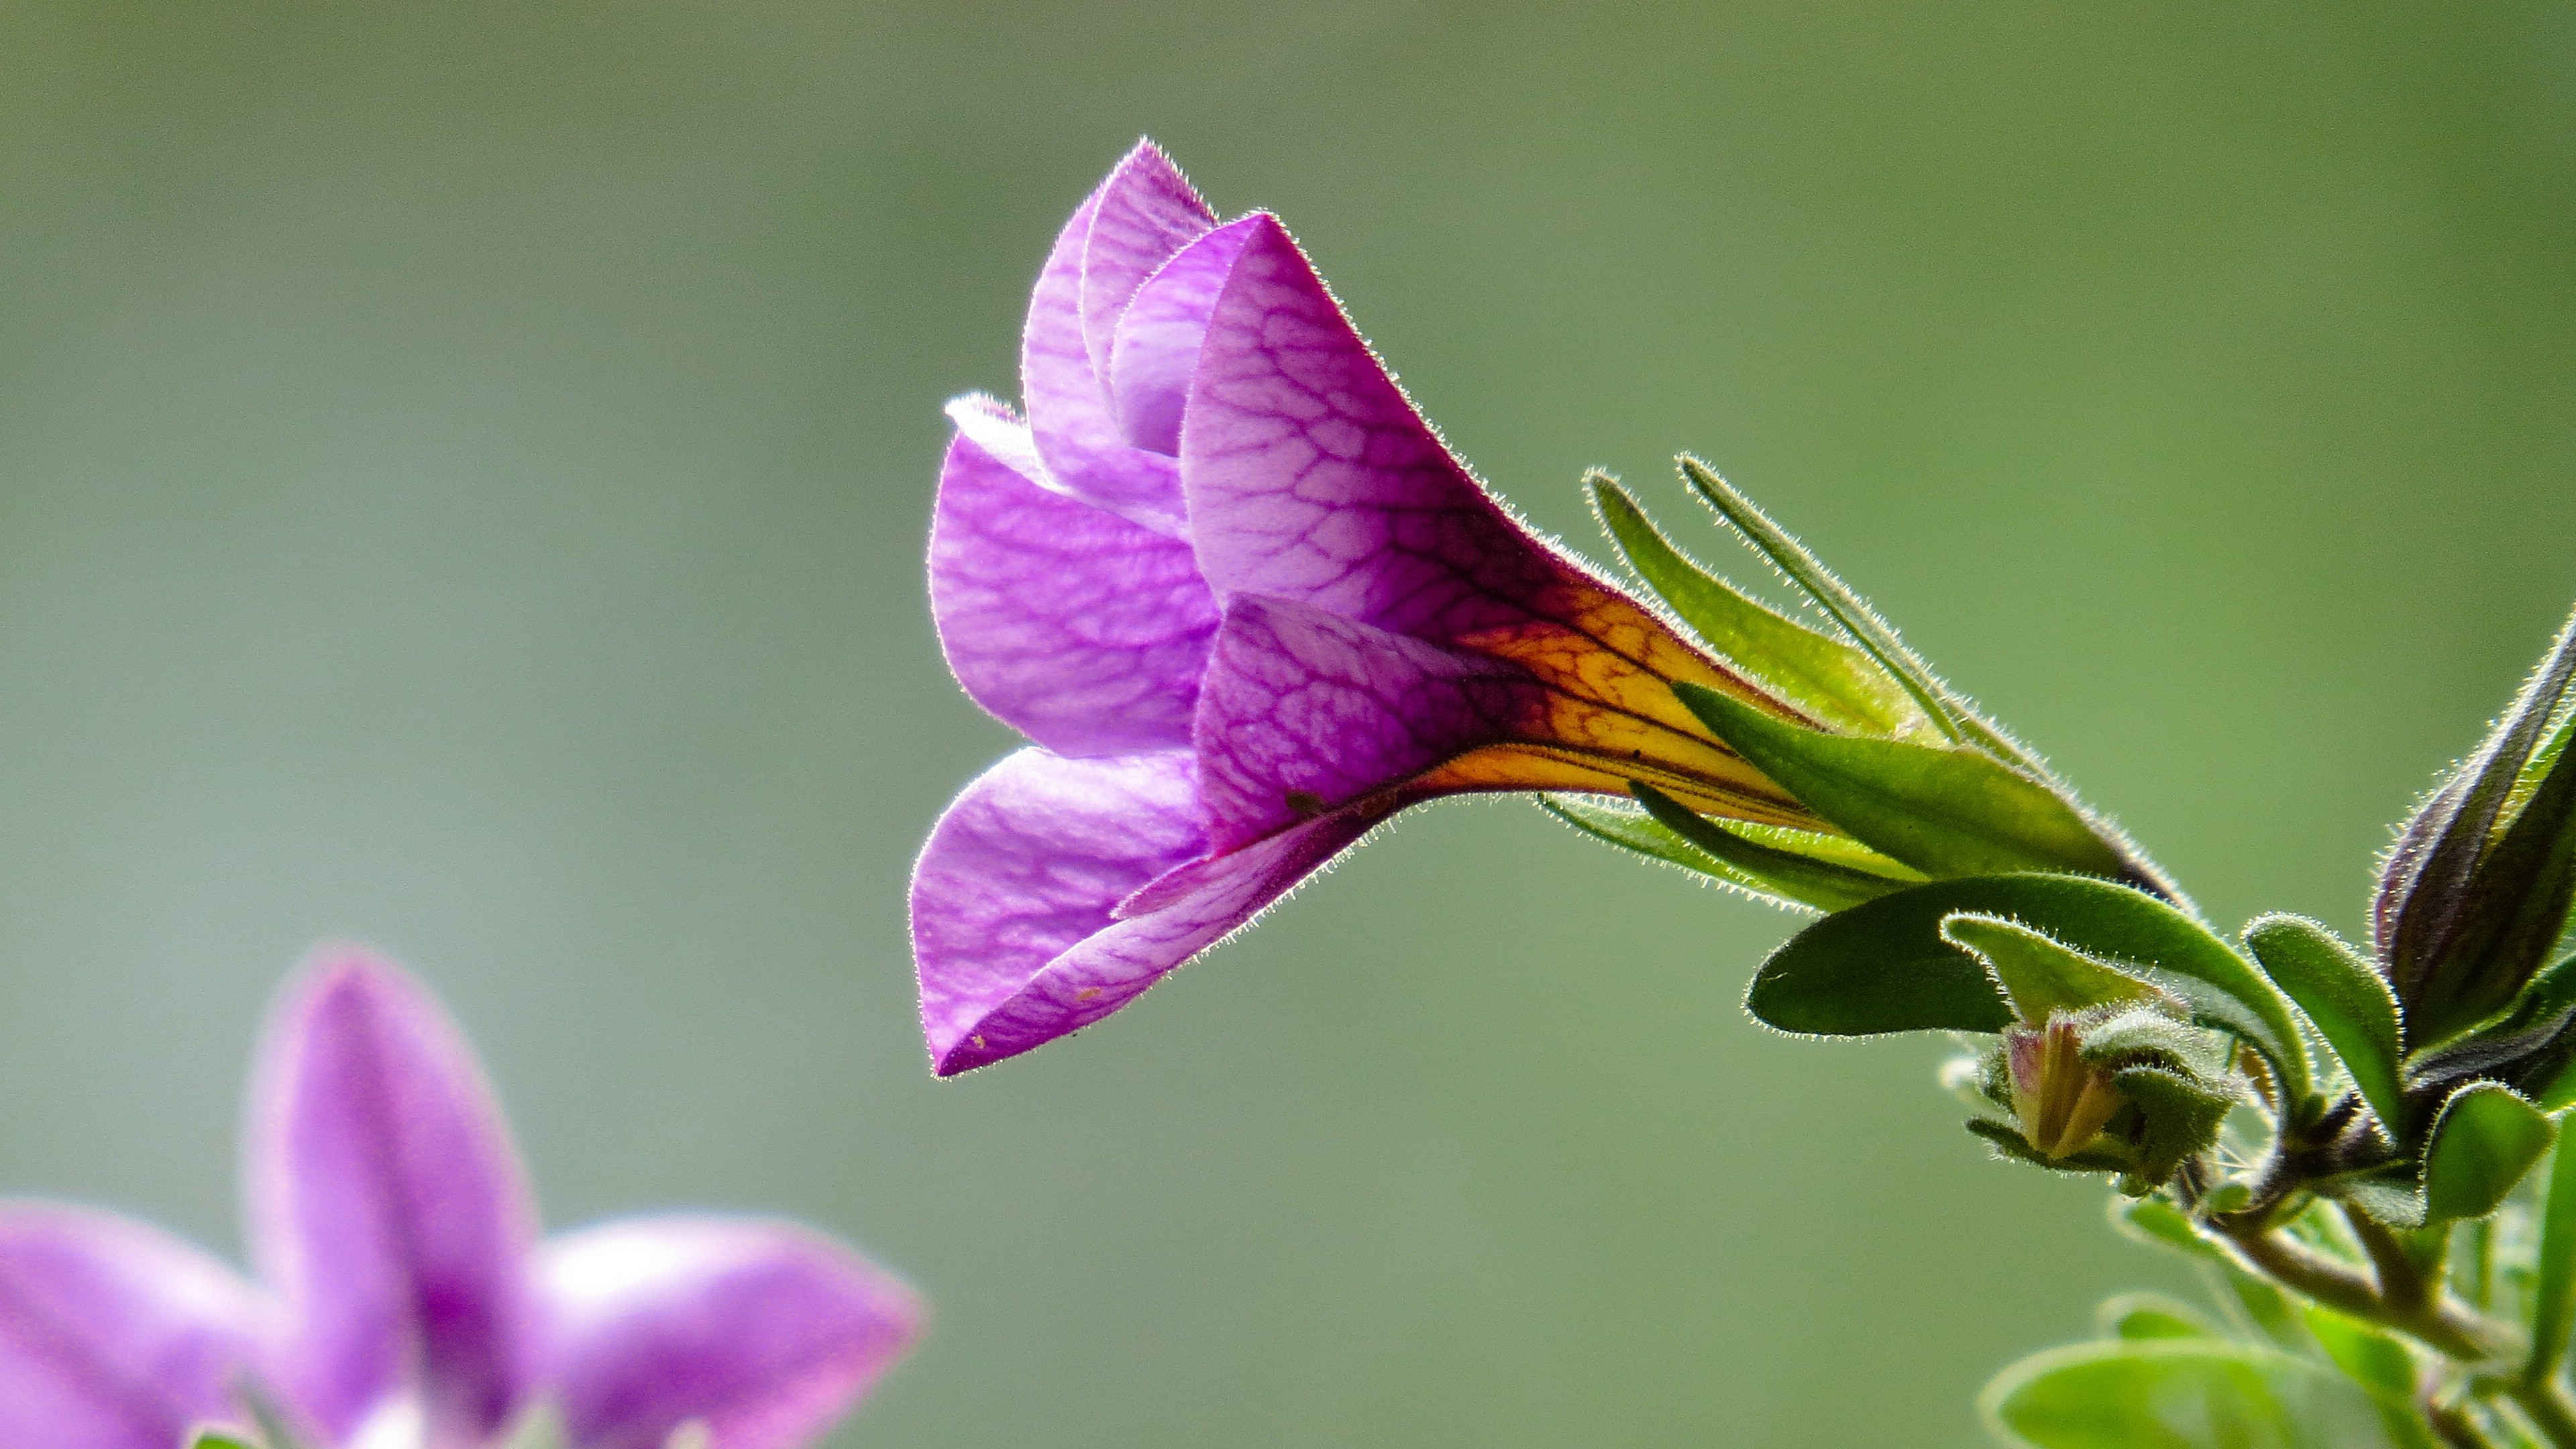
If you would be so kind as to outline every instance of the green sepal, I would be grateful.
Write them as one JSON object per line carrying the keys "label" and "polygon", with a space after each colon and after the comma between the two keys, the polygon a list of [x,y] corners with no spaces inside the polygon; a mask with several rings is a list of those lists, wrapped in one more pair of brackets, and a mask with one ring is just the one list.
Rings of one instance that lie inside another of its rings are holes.
{"label": "green sepal", "polygon": [[2187,1214],[2163,1197],[2128,1198],[2114,1197],[2108,1202],[2108,1217],[2115,1232],[2142,1244],[2163,1248],[2211,1265],[2225,1265],[2233,1262],[2223,1248],[2196,1228]]}
{"label": "green sepal", "polygon": [[2296,915],[2276,914],[2257,918],[2242,933],[2249,951],[2271,981],[2296,1003],[2336,1054],[2364,1100],[2394,1139],[2407,1129],[2402,1073],[2402,1028],[2398,1005],[2383,978],[2355,951],[2324,925]]}
{"label": "green sepal", "polygon": [[2402,1410],[2320,1363],[2259,1345],[2202,1338],[2079,1344],[2048,1350],[2011,1366],[1989,1384],[1979,1400],[1982,1413],[2003,1442],[2035,1449],[2435,1449],[2437,1442],[2414,1410]]}
{"label": "green sepal", "polygon": [[2141,1125],[2122,1190],[2141,1197],[2168,1182],[2186,1157],[2214,1146],[2226,1113],[2240,1100],[2233,1091],[2159,1066],[2135,1066],[2111,1073],[2112,1084],[2138,1111]]}
{"label": "green sepal", "polygon": [[2411,1352],[2394,1335],[2321,1305],[2302,1303],[2306,1326],[2327,1355],[2346,1376],[2377,1395],[2401,1403],[2411,1403],[2418,1392],[2418,1366]]}
{"label": "green sepal", "polygon": [[2114,963],[2185,1001],[2197,1024],[2240,1034],[2268,1060],[2288,1101],[2305,1101],[2310,1085],[2308,1062],[2287,1002],[2251,965],[2199,922],[2141,890],[2098,879],[2040,872],[1930,882],[1836,914],[1807,927],[1764,960],[1748,990],[1747,1009],[1756,1019],[1786,1032],[1813,1035],[1868,1035],[1917,1030],[2000,1031],[2017,1019],[1981,962],[1941,937],[1941,922],[1962,913],[2016,919],[2083,955]]}
{"label": "green sepal", "polygon": [[1918,708],[1951,740],[1971,742],[2001,758],[2036,767],[2023,750],[1970,711],[1870,607],[1802,545],[1704,462],[1686,453],[1676,460],[1689,484],[1758,550],[1858,642],[1911,697]]}
{"label": "green sepal", "polygon": [[2126,862],[2085,817],[2051,787],[1974,749],[1824,733],[1780,718],[1716,690],[1682,681],[1671,686],[1679,700],[1723,742],[1823,818],[1879,851],[1932,877],[1956,877],[2024,870],[2056,870],[2115,877],[2125,872]]}
{"label": "green sepal", "polygon": [[2104,1301],[2095,1311],[2096,1328],[2106,1338],[2137,1340],[2216,1338],[2221,1336],[2217,1327],[2196,1308],[2168,1296],[2151,1292],[2135,1292],[2116,1295]]}
{"label": "green sepal", "polygon": [[2532,1289],[2531,1348],[2525,1378],[2532,1382],[2549,1382],[2566,1355],[2571,1328],[2576,1328],[2576,1152],[2566,1146],[2563,1140],[2555,1156],[2540,1214],[2540,1240]]}
{"label": "green sepal", "polygon": [[2108,1138],[2098,1139],[2111,1145],[2091,1148],[2053,1159],[2030,1144],[2012,1124],[1989,1118],[1970,1118],[1965,1125],[1970,1132],[1986,1140],[2004,1156],[2053,1171],[2081,1174],[2129,1173],[2136,1160],[2123,1144],[2114,1143]]}
{"label": "green sepal", "polygon": [[1980,960],[2007,1003],[2026,1026],[2044,1026],[2054,1010],[2076,1014],[2099,1006],[2171,1000],[2154,986],[2110,964],[2078,952],[2040,932],[2005,918],[1961,912],[1944,918],[1939,927],[1942,938]]}
{"label": "green sepal", "polygon": [[[530,1407],[520,1415],[501,1444],[500,1449],[564,1449],[568,1442],[568,1436],[561,1413],[552,1404],[541,1402]],[[676,1430],[671,1440],[676,1441]]]}
{"label": "green sepal", "polygon": [[258,1449],[255,1445],[227,1430],[208,1428],[201,1428],[190,1431],[185,1440],[185,1449]]}
{"label": "green sepal", "polygon": [[1893,737],[1937,728],[1905,690],[1867,651],[1799,624],[1756,602],[1685,555],[1659,531],[1629,494],[1608,474],[1595,471],[1585,478],[1605,525],[1640,578],[1705,643],[1756,684],[1832,728]]}
{"label": "green sepal", "polygon": [[[1543,810],[1587,836],[1715,880],[1726,886],[1795,910],[1826,913],[1920,882],[1920,875],[1846,838],[1769,826],[1718,827],[1731,854],[1748,865],[1784,856],[1798,868],[1766,875],[1711,854],[1643,810],[1565,795],[1542,795],[1537,802]],[[1864,862],[1887,876],[1847,862]]]}
{"label": "green sepal", "polygon": [[2234,1077],[2229,1069],[2233,1038],[2189,1025],[2154,1006],[2139,1006],[2095,1016],[2080,1032],[2079,1056],[2086,1064],[2107,1069],[2152,1065],[2206,1083],[2235,1099]]}
{"label": "green sepal", "polygon": [[1761,883],[1766,890],[1831,913],[1923,882],[1921,874],[1856,842],[1813,833],[1768,829],[1765,839],[1703,817],[1649,784],[1631,781],[1630,791],[1654,822],[1740,874]]}

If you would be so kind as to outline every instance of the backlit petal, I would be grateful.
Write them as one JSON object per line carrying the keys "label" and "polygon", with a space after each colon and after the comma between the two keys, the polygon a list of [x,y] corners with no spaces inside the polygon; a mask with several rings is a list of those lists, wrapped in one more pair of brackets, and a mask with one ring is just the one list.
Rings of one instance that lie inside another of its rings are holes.
{"label": "backlit petal", "polygon": [[238,1375],[257,1367],[263,1307],[248,1285],[222,1263],[158,1230],[108,1213],[63,1204],[0,1204],[0,1444],[38,1449],[176,1449],[188,1427],[203,1422],[239,1422],[231,1391]]}
{"label": "backlit petal", "polygon": [[576,1449],[660,1449],[681,1425],[702,1425],[716,1449],[799,1449],[825,1434],[912,1345],[925,1319],[923,1303],[900,1279],[816,1232],[774,1221],[692,1216],[617,1221],[550,1240],[541,1251],[538,1277],[546,1381]]}
{"label": "backlit petal", "polygon": [[389,1401],[418,1400],[430,1424],[430,1449],[469,1449],[506,1423],[520,1398],[524,1351],[523,1276],[535,1213],[502,1118],[469,1047],[432,997],[387,962],[347,948],[323,955],[287,991],[261,1051],[253,1100],[246,1174],[253,1253],[265,1279],[283,1295],[288,1315],[287,1371],[296,1396],[324,1429],[342,1436]]}
{"label": "backlit petal", "polygon": [[1186,545],[1049,489],[1025,470],[1037,464],[1017,423],[991,415],[987,404],[965,399],[952,410],[973,428],[953,442],[942,474],[930,545],[930,582],[934,617],[951,669],[979,704],[1038,743],[1071,757],[1183,746],[1217,612]]}

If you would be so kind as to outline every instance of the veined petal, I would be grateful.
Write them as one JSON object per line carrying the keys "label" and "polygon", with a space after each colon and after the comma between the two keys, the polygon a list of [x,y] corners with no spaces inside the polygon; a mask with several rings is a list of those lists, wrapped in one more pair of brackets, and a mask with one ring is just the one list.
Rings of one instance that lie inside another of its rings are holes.
{"label": "veined petal", "polygon": [[1180,456],[1193,540],[1202,572],[1222,599],[1240,591],[1285,597],[1392,632],[1507,656],[1562,691],[1704,735],[1662,682],[1700,682],[1794,719],[1796,712],[1690,646],[1655,614],[1530,532],[1509,514],[1448,450],[1358,334],[1300,250],[1273,217],[1254,216],[1211,314],[1190,391]]}
{"label": "veined petal", "polygon": [[1217,611],[1187,545],[1053,491],[1022,471],[1036,462],[1019,425],[963,399],[952,411],[973,425],[952,443],[942,474],[932,530],[929,569],[933,613],[950,667],[970,695],[998,718],[1060,755],[1094,756],[1184,745]]}
{"label": "veined petal", "polygon": [[799,1449],[825,1434],[913,1344],[925,1319],[924,1305],[899,1278],[816,1232],[777,1221],[676,1215],[623,1220],[566,1235],[543,1246],[537,1271],[546,1383],[577,1449],[662,1449],[676,1428],[693,1423],[705,1427],[713,1449]]}
{"label": "veined petal", "polygon": [[1035,446],[1052,478],[1066,492],[1170,536],[1180,537],[1184,515],[1175,460],[1129,446],[1110,413],[1104,377],[1094,366],[1082,330],[1082,259],[1107,182],[1073,214],[1058,238],[1032,293],[1022,350],[1022,388]]}
{"label": "veined petal", "polygon": [[1215,848],[1228,851],[1320,813],[1358,807],[1379,814],[1445,792],[1576,789],[1624,796],[1628,781],[1644,779],[1712,813],[1770,824],[1815,825],[1802,807],[1735,755],[1705,738],[1558,689],[1508,660],[1392,633],[1291,601],[1245,594],[1229,604],[1204,678],[1195,728],[1204,803]]}
{"label": "veined petal", "polygon": [[915,869],[910,898],[926,1039],[942,1075],[1022,1050],[1083,1023],[1079,1020],[1042,1034],[1010,1035],[991,1022],[993,1015],[1045,979],[1045,992],[1067,997],[1073,1015],[1092,1020],[1137,994],[1179,958],[1142,970],[1067,956],[1112,926],[1115,905],[1140,887],[1202,853],[1205,846],[1190,754],[1181,750],[1097,760],[1069,760],[1040,749],[1026,749],[1005,758],[964,790],[936,825]]}
{"label": "veined petal", "polygon": [[259,1365],[263,1303],[233,1271],[193,1247],[141,1223],[90,1209],[42,1203],[0,1204],[0,1443],[37,1449],[175,1449],[192,1424],[239,1420],[231,1389],[238,1375]]}
{"label": "veined petal", "polygon": [[525,1353],[523,1278],[535,1211],[501,1115],[470,1048],[432,998],[388,962],[345,948],[320,957],[285,994],[260,1053],[252,1101],[246,1179],[250,1233],[261,1275],[285,1297],[289,1333],[283,1366],[294,1396],[326,1432],[344,1437],[377,1406],[402,1398],[418,1402],[428,1424],[430,1449],[480,1445],[506,1423],[520,1399]]}
{"label": "veined petal", "polygon": [[1113,339],[1121,316],[1142,286],[1166,261],[1212,228],[1217,219],[1167,155],[1149,141],[1142,141],[1126,156],[1099,189],[1082,256],[1080,298],[1082,332],[1094,374],[1105,383],[1109,377]]}
{"label": "veined petal", "polygon": [[1128,441],[1137,447],[1176,457],[1185,406],[1213,307],[1247,238],[1266,223],[1253,216],[1215,229],[1172,257],[1142,286],[1118,323],[1108,373],[1113,410]]}

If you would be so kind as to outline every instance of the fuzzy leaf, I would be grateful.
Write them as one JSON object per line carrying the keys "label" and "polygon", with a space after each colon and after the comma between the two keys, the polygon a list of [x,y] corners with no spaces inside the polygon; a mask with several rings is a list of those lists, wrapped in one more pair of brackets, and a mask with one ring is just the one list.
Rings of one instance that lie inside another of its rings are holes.
{"label": "fuzzy leaf", "polygon": [[2449,1098],[2434,1122],[2422,1177],[2428,1222],[2480,1218],[2494,1211],[2550,1146],[2557,1130],[2551,1119],[2505,1086],[2481,1081],[2462,1088]]}
{"label": "fuzzy leaf", "polygon": [[1960,913],[1945,918],[1940,925],[1941,938],[1977,957],[2022,1022],[2033,1027],[2045,1026],[2053,1010],[2077,1013],[2096,1006],[2158,1001],[2164,994],[2143,980],[2067,947],[2039,932],[2000,917]]}
{"label": "fuzzy leaf", "polygon": [[2237,1032],[2265,1055],[2292,1101],[2308,1093],[2308,1065],[2286,1002],[2254,968],[2203,925],[2149,894],[2104,880],[2028,872],[1928,883],[1852,908],[1810,925],[1764,960],[1749,989],[1746,1007],[1756,1018],[1785,1032],[1816,1035],[1865,1035],[1914,1030],[2000,1031],[2017,1018],[1979,961],[1941,937],[1940,923],[1956,913],[2016,919],[2089,956],[2116,963],[2187,1001],[2200,1024]]}
{"label": "fuzzy leaf", "polygon": [[2296,1002],[2339,1057],[2364,1100],[2392,1135],[2405,1131],[2404,1096],[2401,1081],[2402,1036],[2397,1002],[2378,973],[2326,926],[2294,915],[2267,915],[2246,926],[2245,943],[2271,980]]}
{"label": "fuzzy leaf", "polygon": [[2576,1328],[2576,1152],[2563,1147],[2556,1153],[2541,1214],[2541,1238],[2533,1290],[2532,1343],[2526,1378],[2533,1382],[2549,1382],[2566,1355],[2571,1328]]}
{"label": "fuzzy leaf", "polygon": [[[1734,859],[1716,857],[1642,809],[1610,805],[1572,796],[1541,796],[1541,808],[1588,836],[1694,872],[1795,909],[1829,912],[1919,882],[1918,875],[1849,839],[1775,827],[1751,826],[1724,831],[1725,839],[1718,842]],[[1793,867],[1765,875],[1757,867],[1784,856]],[[1877,876],[1864,866],[1844,862],[1858,862],[1903,875]]]}
{"label": "fuzzy leaf", "polygon": [[2220,1337],[2217,1329],[2199,1310],[2178,1300],[2151,1291],[2120,1294],[2106,1300],[2096,1309],[2095,1322],[2102,1335],[2109,1338],[2137,1340]]}
{"label": "fuzzy leaf", "polygon": [[1673,546],[1616,480],[1597,472],[1586,477],[1603,521],[1640,577],[1705,643],[1764,688],[1834,729],[1877,735],[1904,735],[1931,725],[1901,684],[1866,651],[1820,633],[1773,612],[1710,573]]}
{"label": "fuzzy leaf", "polygon": [[2118,877],[2126,863],[2084,817],[2050,787],[1976,750],[1823,733],[1779,718],[1715,690],[1684,682],[1673,686],[1676,695],[1714,734],[1815,812],[1886,855],[1937,878],[2026,870],[2059,870]]}
{"label": "fuzzy leaf", "polygon": [[2413,1415],[2395,1413],[2359,1385],[2319,1364],[2264,1347],[2207,1339],[2166,1339],[2067,1346],[2043,1352],[2006,1369],[1981,1395],[1981,1409],[2005,1442],[2037,1449],[2430,1449],[2435,1440]]}

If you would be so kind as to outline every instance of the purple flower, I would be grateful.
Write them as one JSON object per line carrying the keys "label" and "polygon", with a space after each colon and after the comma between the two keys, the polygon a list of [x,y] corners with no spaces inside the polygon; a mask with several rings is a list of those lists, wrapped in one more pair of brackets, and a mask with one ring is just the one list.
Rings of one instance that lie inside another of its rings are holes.
{"label": "purple flower", "polygon": [[939,492],[929,558],[933,609],[950,666],[976,701],[1034,741],[968,786],[934,829],[914,873],[912,915],[926,1034],[937,1072],[950,1075],[1028,1050],[1113,1012],[1406,805],[1451,793],[1541,789],[1624,794],[1639,779],[1713,816],[1831,830],[1712,735],[1670,690],[1680,680],[1721,690],[1788,719],[1805,718],[1687,641],[1658,615],[1518,523],[1449,452],[1359,336],[1283,226],[1263,212],[1222,225],[1159,150],[1141,144],[1078,210],[1058,239],[1032,296],[1023,359],[1026,423],[989,398],[960,398]]}
{"label": "purple flower", "polygon": [[826,1432],[915,1339],[924,1310],[902,1282],[833,1241],[782,1221],[706,1216],[628,1218],[538,1243],[534,1205],[503,1121],[470,1048],[430,996],[390,965],[353,950],[325,955],[287,990],[259,1056],[250,1109],[246,1207],[260,1286],[160,1230],[92,1208],[39,1202],[0,1204],[0,1444],[66,1449],[176,1449],[194,1424],[244,1422],[243,1384],[257,1386],[307,1444],[335,1449],[484,1449],[541,1405],[559,1414],[570,1449],[658,1449],[688,1429],[717,1449],[792,1449]]}

